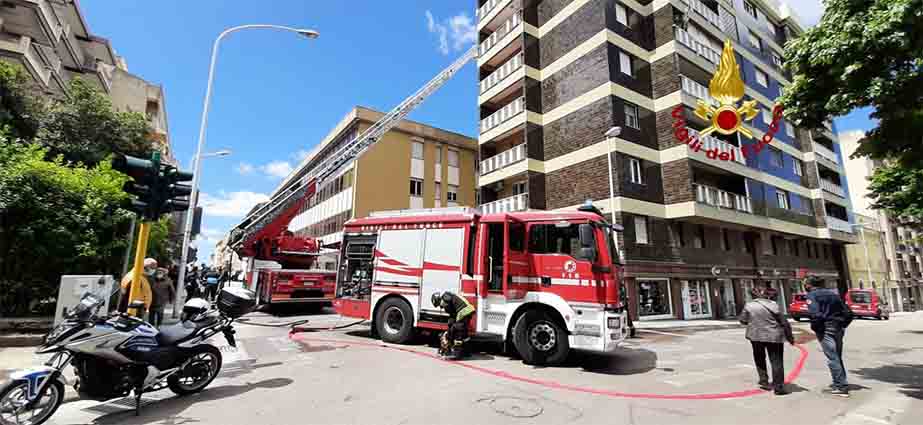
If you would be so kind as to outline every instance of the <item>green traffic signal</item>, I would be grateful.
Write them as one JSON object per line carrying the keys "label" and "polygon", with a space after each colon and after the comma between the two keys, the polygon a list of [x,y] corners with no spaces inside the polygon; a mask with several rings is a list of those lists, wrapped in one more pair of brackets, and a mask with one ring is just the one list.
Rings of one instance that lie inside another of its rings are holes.
{"label": "green traffic signal", "polygon": [[113,169],[132,177],[133,181],[125,183],[123,190],[134,197],[124,204],[124,208],[134,212],[146,220],[154,221],[164,214],[188,209],[189,205],[188,197],[193,193],[191,185],[179,183],[194,179],[192,173],[182,171],[171,165],[159,163],[159,155],[155,154],[152,161],[123,155],[116,155],[111,161]]}

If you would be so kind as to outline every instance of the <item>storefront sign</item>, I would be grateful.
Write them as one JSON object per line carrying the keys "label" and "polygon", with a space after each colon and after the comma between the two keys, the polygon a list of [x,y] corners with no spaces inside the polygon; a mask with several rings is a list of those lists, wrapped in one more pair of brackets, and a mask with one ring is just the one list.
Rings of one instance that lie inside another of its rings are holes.
{"label": "storefront sign", "polygon": [[[746,121],[752,121],[759,112],[756,106],[757,100],[744,101],[738,108],[737,103],[744,97],[745,89],[731,41],[727,39],[718,68],[709,85],[709,95],[719,103],[717,107],[704,100],[698,99],[694,115],[712,124],[696,135],[686,127],[683,105],[679,105],[672,111],[674,135],[678,142],[688,145],[690,149],[699,152],[703,147],[700,137],[707,136],[715,132],[726,135],[739,133],[751,139],[755,135],[743,125]],[[772,112],[773,116],[768,131],[757,143],[741,146],[741,153],[744,158],[758,154],[766,145],[770,144],[779,129],[783,113],[782,105],[775,105]],[[705,150],[706,158],[727,161],[737,161],[736,150],[732,149],[728,152],[722,152],[716,146]]]}

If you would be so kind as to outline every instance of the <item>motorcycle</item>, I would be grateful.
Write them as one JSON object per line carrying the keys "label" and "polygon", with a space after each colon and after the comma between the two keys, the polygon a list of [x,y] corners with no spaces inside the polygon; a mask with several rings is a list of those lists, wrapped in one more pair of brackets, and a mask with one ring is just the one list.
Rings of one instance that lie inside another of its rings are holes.
{"label": "motorcycle", "polygon": [[[39,425],[48,420],[62,403],[67,382],[62,373],[69,364],[74,367],[76,378],[74,386],[81,399],[104,401],[133,394],[135,398],[135,413],[139,415],[141,395],[166,388],[181,396],[203,391],[215,378],[221,369],[222,357],[220,350],[206,341],[220,332],[231,346],[236,347],[233,322],[255,308],[255,294],[243,288],[229,288],[221,293],[214,309],[203,299],[191,299],[185,304],[181,322],[159,330],[141,319],[122,313],[98,317],[99,310],[104,304],[104,297],[88,292],[73,309],[67,313],[64,320],[47,334],[36,354],[54,354],[44,365],[14,372],[9,383],[0,390],[0,424]],[[139,301],[131,304],[128,308],[144,308]]]}

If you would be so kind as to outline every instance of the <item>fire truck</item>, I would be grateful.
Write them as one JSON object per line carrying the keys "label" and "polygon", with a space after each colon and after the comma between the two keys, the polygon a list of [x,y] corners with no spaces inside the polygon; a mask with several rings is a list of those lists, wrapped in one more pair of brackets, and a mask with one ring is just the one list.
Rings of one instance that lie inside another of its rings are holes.
{"label": "fire truck", "polygon": [[335,308],[340,315],[372,320],[372,330],[386,342],[407,343],[419,329],[446,330],[448,316],[431,302],[432,294],[450,291],[466,298],[477,308],[471,327],[473,337],[501,342],[516,350],[527,363],[552,365],[564,362],[570,349],[603,352],[614,350],[627,336],[626,314],[620,303],[618,257],[612,234],[621,228],[609,224],[595,206],[587,205],[575,211],[547,211],[482,214],[477,209],[453,208],[383,212],[346,222],[340,255]]}

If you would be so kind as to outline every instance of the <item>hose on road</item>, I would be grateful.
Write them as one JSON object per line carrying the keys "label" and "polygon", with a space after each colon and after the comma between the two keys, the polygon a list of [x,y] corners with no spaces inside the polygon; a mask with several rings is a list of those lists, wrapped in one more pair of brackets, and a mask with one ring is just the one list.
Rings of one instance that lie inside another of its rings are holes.
{"label": "hose on road", "polygon": [[297,325],[293,325],[291,330],[289,333],[290,335],[299,333],[310,332],[326,331],[337,330],[346,328],[351,327],[363,323],[367,321],[366,319],[362,319],[357,321],[349,323],[344,325],[340,325],[331,327],[304,327]]}
{"label": "hose on road", "polygon": [[243,318],[245,319],[238,319],[237,323],[248,325],[256,326],[269,327],[275,327],[279,328],[284,327],[291,327],[293,328],[300,325],[308,323],[309,319],[305,319],[288,322],[280,323],[266,323],[254,322],[249,319]]}
{"label": "hose on road", "polygon": [[363,323],[367,321],[365,318],[351,323],[329,327],[307,327],[303,326],[311,321],[308,319],[298,320],[289,322],[279,323],[265,323],[255,322],[245,318],[246,319],[241,319],[236,323],[247,325],[278,328],[288,327],[292,328],[289,333],[292,334],[306,332],[310,332],[327,331],[343,329]]}

